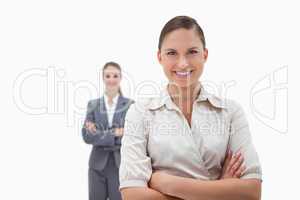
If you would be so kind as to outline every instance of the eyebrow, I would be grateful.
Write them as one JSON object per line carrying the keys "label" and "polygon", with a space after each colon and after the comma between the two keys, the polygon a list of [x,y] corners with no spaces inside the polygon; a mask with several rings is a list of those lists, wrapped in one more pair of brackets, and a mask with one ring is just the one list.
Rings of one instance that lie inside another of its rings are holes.
{"label": "eyebrow", "polygon": [[189,50],[194,49],[201,49],[201,47],[193,47],[189,48]]}
{"label": "eyebrow", "polygon": [[106,72],[108,73],[104,73],[104,75],[120,75],[120,73]]}
{"label": "eyebrow", "polygon": [[[198,47],[195,46],[188,49],[189,50],[197,49],[199,50],[202,48]],[[168,51],[177,51],[175,49],[169,48],[164,50],[165,52]]]}
{"label": "eyebrow", "polygon": [[175,49],[169,48],[168,49],[164,49],[164,51],[177,51]]}

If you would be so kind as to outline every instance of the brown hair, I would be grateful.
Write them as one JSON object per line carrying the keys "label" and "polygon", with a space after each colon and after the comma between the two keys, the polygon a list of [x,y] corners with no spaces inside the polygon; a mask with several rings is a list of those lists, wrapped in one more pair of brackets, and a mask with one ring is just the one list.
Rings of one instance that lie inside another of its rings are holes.
{"label": "brown hair", "polygon": [[[105,64],[103,67],[102,72],[102,76],[104,76],[104,72],[109,66],[110,68],[110,66],[115,68],[120,71],[120,76],[122,76],[122,71],[120,65],[118,63],[111,61],[106,63]],[[121,87],[119,87],[119,93],[122,97],[123,95],[123,94],[121,90]]]}
{"label": "brown hair", "polygon": [[196,20],[188,16],[177,16],[173,18],[166,23],[161,31],[159,39],[158,49],[160,50],[163,42],[167,34],[175,30],[182,28],[189,30],[194,28],[195,30],[198,34],[201,40],[204,49],[206,48],[206,44],[204,34],[202,29],[199,25]]}

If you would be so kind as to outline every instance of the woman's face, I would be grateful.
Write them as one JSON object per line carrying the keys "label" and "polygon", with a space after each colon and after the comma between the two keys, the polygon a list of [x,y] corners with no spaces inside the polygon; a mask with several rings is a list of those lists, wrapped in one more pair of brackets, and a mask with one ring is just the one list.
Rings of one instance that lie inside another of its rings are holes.
{"label": "woman's face", "polygon": [[201,40],[199,36],[194,29],[187,30],[187,29],[181,28],[171,32],[167,34],[162,43],[161,49],[159,50],[157,55],[160,63],[163,67],[165,73],[170,83],[175,84],[176,86],[181,88],[194,86],[198,81],[203,71],[204,64],[206,61],[208,54],[207,49],[204,49]]}
{"label": "woman's face", "polygon": [[119,70],[115,67],[113,66],[109,66],[104,70],[103,75],[103,79],[105,86],[106,90],[111,91],[115,91],[119,90],[121,79],[121,74]]}

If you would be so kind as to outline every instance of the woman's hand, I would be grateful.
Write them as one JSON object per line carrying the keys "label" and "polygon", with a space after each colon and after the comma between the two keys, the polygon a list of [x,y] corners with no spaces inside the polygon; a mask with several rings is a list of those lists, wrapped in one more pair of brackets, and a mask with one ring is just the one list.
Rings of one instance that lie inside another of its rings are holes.
{"label": "woman's hand", "polygon": [[96,127],[95,123],[88,121],[86,121],[85,126],[85,127],[88,131],[92,133],[96,133]]}
{"label": "woman's hand", "polygon": [[115,136],[120,137],[124,136],[123,135],[123,133],[124,129],[122,128],[115,128]]}
{"label": "woman's hand", "polygon": [[226,156],[224,164],[222,169],[222,173],[219,179],[236,178],[240,178],[242,175],[245,169],[245,167],[243,164],[244,159],[241,153],[242,152],[237,152],[236,154],[232,155],[232,151],[230,150],[229,150]]}

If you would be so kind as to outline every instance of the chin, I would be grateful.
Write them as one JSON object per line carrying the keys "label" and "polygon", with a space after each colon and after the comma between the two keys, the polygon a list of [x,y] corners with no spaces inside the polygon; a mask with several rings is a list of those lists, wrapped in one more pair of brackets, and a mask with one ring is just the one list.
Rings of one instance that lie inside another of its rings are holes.
{"label": "chin", "polygon": [[110,87],[112,86],[105,88],[110,91],[114,91],[118,90],[118,87]]}
{"label": "chin", "polygon": [[187,88],[192,86],[196,84],[197,82],[198,81],[194,82],[188,81],[189,82],[185,81],[172,81],[172,84],[177,87],[180,88]]}

